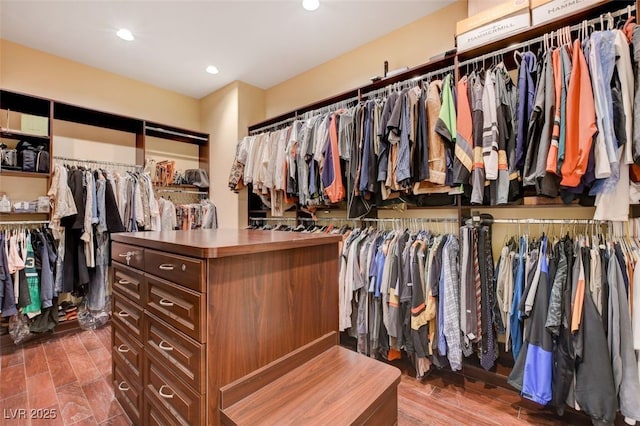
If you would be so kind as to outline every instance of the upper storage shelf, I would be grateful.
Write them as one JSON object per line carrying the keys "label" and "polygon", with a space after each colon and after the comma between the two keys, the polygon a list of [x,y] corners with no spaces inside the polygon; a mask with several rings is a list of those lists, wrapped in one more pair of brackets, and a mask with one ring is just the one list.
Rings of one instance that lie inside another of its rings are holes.
{"label": "upper storage shelf", "polygon": [[51,110],[51,100],[46,99],[4,90],[0,90],[0,109],[7,110],[45,117],[49,117]]}
{"label": "upper storage shelf", "polygon": [[60,102],[55,102],[53,110],[53,118],[66,121],[127,132],[138,134],[142,132],[143,126],[143,121],[138,119],[76,106]]}
{"label": "upper storage shelf", "polygon": [[209,135],[205,133],[197,132],[147,121],[145,122],[144,131],[145,135],[155,137],[200,145],[208,145],[209,141]]}
{"label": "upper storage shelf", "polygon": [[[46,99],[4,90],[0,90],[0,108],[2,116],[0,118],[0,137],[8,139],[21,140],[26,140],[35,144],[49,143],[51,131],[50,127],[51,101]],[[23,124],[24,114],[37,117],[36,120],[40,122],[38,128],[39,132],[24,129]]]}

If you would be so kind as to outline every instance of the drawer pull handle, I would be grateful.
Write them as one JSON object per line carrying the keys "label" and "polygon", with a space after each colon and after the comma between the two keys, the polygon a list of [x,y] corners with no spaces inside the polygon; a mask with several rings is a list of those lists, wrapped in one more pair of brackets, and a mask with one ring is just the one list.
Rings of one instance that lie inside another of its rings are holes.
{"label": "drawer pull handle", "polygon": [[131,282],[125,279],[120,279],[118,282],[118,284],[123,285],[127,285],[132,284]]}
{"label": "drawer pull handle", "polygon": [[170,264],[161,264],[160,266],[159,264],[159,269],[163,270],[167,270],[169,271],[174,270],[175,266],[176,265]]}
{"label": "drawer pull handle", "polygon": [[159,304],[163,306],[170,307],[174,306],[174,303],[172,301],[162,298],[159,302]]}
{"label": "drawer pull handle", "polygon": [[166,342],[163,339],[158,345],[160,349],[161,349],[165,351],[172,351],[174,348]]}
{"label": "drawer pull handle", "polygon": [[174,393],[167,393],[163,392],[163,390],[165,387],[170,390],[169,386],[165,385],[162,385],[158,391],[158,394],[162,397],[166,399],[170,399],[174,397]]}
{"label": "drawer pull handle", "polygon": [[135,254],[135,252],[133,252],[129,251],[129,252],[119,254],[119,257],[125,258],[127,266],[128,265],[130,265],[130,261],[131,259]]}
{"label": "drawer pull handle", "polygon": [[118,316],[122,318],[129,317],[130,315],[129,313],[123,310],[122,310],[118,312]]}
{"label": "drawer pull handle", "polygon": [[117,348],[118,352],[122,353],[126,353],[129,352],[130,349],[124,343]]}
{"label": "drawer pull handle", "polygon": [[118,385],[118,389],[121,391],[129,391],[130,389],[129,385],[125,382],[123,381]]}

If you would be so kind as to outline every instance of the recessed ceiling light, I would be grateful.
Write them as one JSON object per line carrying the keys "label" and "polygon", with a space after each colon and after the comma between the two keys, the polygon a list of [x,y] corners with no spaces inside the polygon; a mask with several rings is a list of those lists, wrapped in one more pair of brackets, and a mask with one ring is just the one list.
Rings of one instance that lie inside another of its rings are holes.
{"label": "recessed ceiling light", "polygon": [[217,67],[212,65],[210,65],[206,67],[206,72],[214,75],[219,73],[219,71]]}
{"label": "recessed ceiling light", "polygon": [[303,8],[308,11],[314,11],[318,9],[320,4],[320,0],[303,0],[302,3]]}
{"label": "recessed ceiling light", "polygon": [[126,41],[133,41],[135,38],[133,34],[132,34],[130,30],[122,28],[117,31],[117,36]]}

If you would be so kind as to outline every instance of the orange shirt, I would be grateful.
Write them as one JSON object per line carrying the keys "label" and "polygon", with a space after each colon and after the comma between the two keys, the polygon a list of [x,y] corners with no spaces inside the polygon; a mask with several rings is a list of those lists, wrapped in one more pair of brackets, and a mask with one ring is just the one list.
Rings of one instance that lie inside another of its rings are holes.
{"label": "orange shirt", "polygon": [[595,108],[592,86],[588,68],[578,39],[574,41],[572,64],[573,64],[567,95],[566,116],[566,132],[565,157],[561,169],[562,179],[560,185],[570,187],[579,186],[581,178],[585,174],[594,136],[597,130]]}

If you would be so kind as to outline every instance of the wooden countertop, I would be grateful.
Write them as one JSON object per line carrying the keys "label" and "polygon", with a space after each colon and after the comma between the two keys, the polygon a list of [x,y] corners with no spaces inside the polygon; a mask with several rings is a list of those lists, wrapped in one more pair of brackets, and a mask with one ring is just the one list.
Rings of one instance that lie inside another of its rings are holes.
{"label": "wooden countertop", "polygon": [[289,249],[301,248],[335,243],[343,240],[341,235],[271,231],[239,229],[208,229],[204,230],[176,231],[161,231],[122,233],[110,234],[113,241],[154,249],[177,254],[203,258],[215,258]]}

